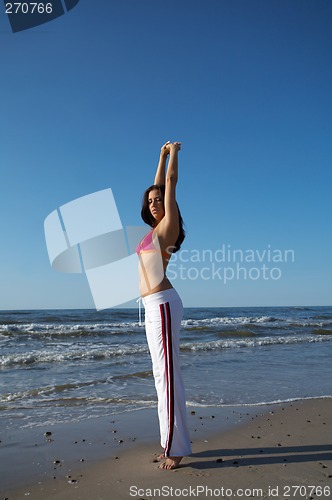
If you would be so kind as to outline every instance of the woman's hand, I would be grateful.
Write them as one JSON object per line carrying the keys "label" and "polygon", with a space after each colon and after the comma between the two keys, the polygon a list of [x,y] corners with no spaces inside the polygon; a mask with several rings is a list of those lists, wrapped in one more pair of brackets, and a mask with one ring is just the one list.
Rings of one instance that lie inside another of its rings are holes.
{"label": "woman's hand", "polygon": [[181,148],[181,142],[177,142],[171,143],[169,142],[165,144],[165,145],[169,153],[174,152],[178,152]]}
{"label": "woman's hand", "polygon": [[162,155],[160,156],[167,157],[169,153],[168,145],[170,144],[170,141],[167,141],[161,148],[160,154]]}

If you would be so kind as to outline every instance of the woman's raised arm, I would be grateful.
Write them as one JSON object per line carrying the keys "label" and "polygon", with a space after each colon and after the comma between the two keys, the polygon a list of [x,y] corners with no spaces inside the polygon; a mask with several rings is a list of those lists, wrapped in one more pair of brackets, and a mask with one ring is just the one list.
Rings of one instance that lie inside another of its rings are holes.
{"label": "woman's raised arm", "polygon": [[175,143],[170,143],[166,146],[169,150],[170,156],[167,172],[166,180],[166,184],[169,183],[176,184],[178,180],[178,152],[181,148],[181,143],[179,142],[173,142]]}
{"label": "woman's raised arm", "polygon": [[166,233],[170,235],[172,240],[178,238],[179,226],[179,216],[178,207],[176,201],[176,186],[178,179],[178,153],[181,148],[181,142],[175,142],[167,144],[167,148],[169,151],[169,162],[166,176],[165,199],[164,198],[165,215],[162,221],[162,227]]}
{"label": "woman's raised arm", "polygon": [[155,185],[165,185],[165,177],[166,163],[167,157],[169,153],[168,145],[170,144],[170,141],[167,141],[161,148],[159,162],[158,164],[154,182]]}

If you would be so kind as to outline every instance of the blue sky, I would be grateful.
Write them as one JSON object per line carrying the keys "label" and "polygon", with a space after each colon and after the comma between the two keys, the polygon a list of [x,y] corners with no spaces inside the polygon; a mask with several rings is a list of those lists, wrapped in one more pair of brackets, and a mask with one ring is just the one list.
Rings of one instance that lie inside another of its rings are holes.
{"label": "blue sky", "polygon": [[[43,229],[44,218],[56,208],[83,195],[111,187],[124,225],[140,225],[140,202],[143,191],[153,180],[160,147],[167,140],[181,140],[183,145],[180,155],[178,199],[187,230],[184,247],[192,256],[208,248],[213,252],[226,246],[241,250],[293,249],[295,262],[265,263],[268,268],[280,268],[281,278],[233,279],[226,283],[216,275],[213,279],[192,279],[188,267],[194,267],[197,274],[206,263],[186,262],[184,275],[173,281],[186,306],[331,305],[331,179],[331,171],[332,5],[329,0],[268,1],[248,0],[121,1],[81,0],[77,6],[65,15],[47,24],[13,34],[2,4],[0,9],[1,65],[0,161],[1,169],[0,198],[1,222],[0,309],[94,307],[85,275],[64,274],[53,271],[48,260]],[[213,264],[223,267],[236,267],[236,262]],[[245,266],[261,268],[262,263],[255,261]]]}

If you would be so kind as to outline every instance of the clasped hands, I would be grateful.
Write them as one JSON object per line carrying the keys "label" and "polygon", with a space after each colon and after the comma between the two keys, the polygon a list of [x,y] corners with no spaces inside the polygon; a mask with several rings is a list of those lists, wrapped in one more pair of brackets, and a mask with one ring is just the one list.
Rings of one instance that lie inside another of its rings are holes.
{"label": "clasped hands", "polygon": [[167,156],[172,152],[178,152],[181,148],[181,142],[173,142],[167,141],[161,148],[161,153],[163,156]]}

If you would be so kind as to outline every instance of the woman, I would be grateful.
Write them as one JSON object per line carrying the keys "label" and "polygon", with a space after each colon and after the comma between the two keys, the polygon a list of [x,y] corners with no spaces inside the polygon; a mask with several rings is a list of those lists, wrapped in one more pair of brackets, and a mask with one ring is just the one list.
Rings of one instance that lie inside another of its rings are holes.
{"label": "woman", "polygon": [[[140,284],[140,291],[145,309],[145,324],[147,339],[152,360],[153,372],[158,399],[158,412],[162,447],[164,451],[160,458],[167,458],[159,467],[163,469],[173,469],[179,466],[182,457],[191,454],[191,447],[186,418],[185,392],[181,374],[179,356],[180,350],[179,335],[183,311],[181,299],[166,276],[166,269],[172,253],[178,250],[184,239],[182,220],[176,200],[176,186],[178,178],[178,153],[181,147],[179,142],[167,143],[162,146],[154,184],[144,192],[141,216],[152,229],[138,245],[137,252],[140,258],[139,268]],[[169,161],[166,175],[166,160],[169,155]]]}

